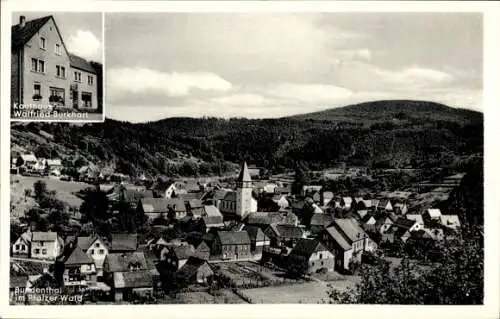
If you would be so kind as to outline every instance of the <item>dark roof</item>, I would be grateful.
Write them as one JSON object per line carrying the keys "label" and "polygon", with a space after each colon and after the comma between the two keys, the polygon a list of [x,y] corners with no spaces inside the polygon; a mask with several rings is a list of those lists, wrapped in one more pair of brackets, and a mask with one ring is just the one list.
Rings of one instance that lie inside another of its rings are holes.
{"label": "dark roof", "polygon": [[213,273],[213,272],[209,264],[204,260],[199,258],[193,257],[189,257],[185,264],[182,266],[176,274],[176,276],[184,280],[189,280],[193,278],[196,274],[199,268],[203,266],[206,267]]}
{"label": "dark roof", "polygon": [[78,237],[77,240],[77,245],[84,251],[88,250],[93,243],[94,243],[97,238],[92,236],[87,236],[83,237]]}
{"label": "dark roof", "polygon": [[56,232],[44,232],[36,231],[32,233],[32,241],[53,241],[57,240],[58,237]]}
{"label": "dark roof", "polygon": [[244,230],[247,231],[249,236],[252,241],[263,241],[268,240],[268,238],[261,229],[260,227],[256,226],[246,226],[245,225]]}
{"label": "dark roof", "polygon": [[94,262],[93,261],[89,256],[85,254],[81,248],[77,246],[73,251],[66,261],[63,263],[67,266],[72,265],[91,264]]}
{"label": "dark roof", "polygon": [[151,271],[147,270],[140,270],[142,271],[120,272],[114,274],[114,288],[152,288],[154,283],[153,282],[153,275]]}
{"label": "dark roof", "polygon": [[358,222],[353,218],[344,218],[340,219],[335,219],[334,222],[338,228],[342,231],[350,242],[354,242],[364,238],[368,236],[360,226]]}
{"label": "dark roof", "polygon": [[113,251],[133,251],[137,250],[137,234],[111,234],[111,239],[110,250]]}
{"label": "dark roof", "polygon": [[193,256],[195,255],[195,251],[192,245],[182,245],[180,246],[174,246],[170,248],[170,249],[175,256],[180,260],[190,258],[188,257]]}
{"label": "dark roof", "polygon": [[415,220],[411,220],[403,217],[400,217],[394,221],[394,225],[400,228],[406,229],[406,230],[411,228],[416,222]]}
{"label": "dark roof", "polygon": [[87,72],[93,73],[97,73],[96,71],[89,62],[85,59],[78,56],[74,54],[69,54],[70,62],[70,66]]}
{"label": "dark roof", "polygon": [[255,212],[248,215],[246,220],[247,224],[269,225],[275,223],[279,223],[282,219],[282,215],[278,212]]}
{"label": "dark roof", "polygon": [[169,206],[173,208],[175,212],[185,212],[186,208],[184,200],[177,198],[142,198],[141,201],[142,207],[145,213],[168,213],[169,209]]}
{"label": "dark roof", "polygon": [[275,226],[279,236],[282,237],[290,239],[295,238],[293,239],[302,238],[304,235],[304,231],[302,228],[292,225],[284,224],[280,224]]}
{"label": "dark roof", "polygon": [[351,245],[346,239],[339,231],[336,227],[332,226],[333,227],[328,227],[326,230],[327,232],[335,241],[342,249],[347,250],[351,249]]}
{"label": "dark roof", "polygon": [[316,213],[312,215],[311,222],[310,221],[311,226],[326,226],[330,225],[333,220],[333,218],[331,215],[323,213]]}
{"label": "dark roof", "polygon": [[187,192],[189,193],[179,194],[176,196],[181,199],[186,201],[197,200],[201,200],[203,193],[201,192]]}
{"label": "dark roof", "polygon": [[25,22],[25,27],[21,28],[20,24],[12,26],[11,31],[11,38],[12,42],[11,45],[13,50],[18,50],[24,46],[39,30],[42,26],[46,24],[53,16],[46,16],[44,17],[28,21]]}
{"label": "dark roof", "polygon": [[246,244],[248,244],[252,243],[251,242],[248,233],[245,231],[218,231],[217,234],[223,246],[224,245]]}
{"label": "dark roof", "polygon": [[128,271],[130,265],[140,265],[140,268],[144,269],[148,269],[149,265],[143,252],[135,252],[133,253],[109,253],[106,257],[109,272],[117,272]]}
{"label": "dark roof", "polygon": [[323,251],[327,250],[318,240],[314,239],[309,239],[301,238],[294,247],[290,253],[291,254],[303,256],[308,257],[314,253],[319,251]]}

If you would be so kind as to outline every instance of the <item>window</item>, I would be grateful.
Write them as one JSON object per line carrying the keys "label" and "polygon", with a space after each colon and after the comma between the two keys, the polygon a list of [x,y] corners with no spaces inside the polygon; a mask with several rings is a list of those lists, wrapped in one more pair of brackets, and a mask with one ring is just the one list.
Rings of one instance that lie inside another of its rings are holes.
{"label": "window", "polygon": [[18,244],[19,245],[15,245],[15,249],[18,250],[20,250],[20,245]]}
{"label": "window", "polygon": [[82,97],[83,106],[86,107],[92,107],[92,94],[89,92],[82,92]]}
{"label": "window", "polygon": [[57,65],[56,68],[56,76],[58,77],[65,78],[66,76],[65,71],[65,67],[63,66]]}
{"label": "window", "polygon": [[321,252],[319,255],[319,259],[323,259],[323,255]]}
{"label": "window", "polygon": [[61,51],[61,45],[59,44],[55,44],[55,52],[57,55],[61,55],[62,54]]}
{"label": "window", "polygon": [[26,245],[22,245],[21,247],[21,251],[26,251],[27,248]]}
{"label": "window", "polygon": [[99,249],[99,254],[104,254],[104,249]]}
{"label": "window", "polygon": [[47,253],[47,249],[43,249],[42,252],[43,255],[46,255]]}
{"label": "window", "polygon": [[33,88],[33,100],[40,100],[42,98],[41,93],[41,85],[39,83],[35,83]]}
{"label": "window", "polygon": [[31,71],[36,72],[45,73],[45,62],[42,60],[34,58],[30,59],[32,60]]}
{"label": "window", "polygon": [[78,82],[81,82],[81,72],[75,71],[74,74],[74,80]]}
{"label": "window", "polygon": [[93,256],[94,252],[94,249],[91,249],[90,251],[90,255],[91,253]]}
{"label": "window", "polygon": [[44,37],[40,37],[40,48],[42,49],[46,49],[46,39]]}
{"label": "window", "polygon": [[93,81],[94,80],[93,76],[89,75],[88,78],[88,85],[93,85],[94,84]]}
{"label": "window", "polygon": [[99,243],[95,243],[95,247],[98,248],[100,247]]}
{"label": "window", "polygon": [[42,246],[44,246],[44,242],[40,242],[40,246],[44,247]]}
{"label": "window", "polygon": [[34,252],[36,254],[40,254],[40,249],[35,249]]}

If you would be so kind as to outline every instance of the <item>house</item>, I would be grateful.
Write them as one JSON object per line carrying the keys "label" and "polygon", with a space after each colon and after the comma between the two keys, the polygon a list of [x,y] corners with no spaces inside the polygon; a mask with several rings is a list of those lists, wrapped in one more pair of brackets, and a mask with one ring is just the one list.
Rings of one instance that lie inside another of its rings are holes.
{"label": "house", "polygon": [[263,192],[270,194],[275,194],[278,187],[278,185],[274,183],[266,183],[263,187]]}
{"label": "house", "polygon": [[63,263],[64,265],[63,281],[65,287],[84,288],[91,286],[95,286],[97,277],[97,273],[95,265],[93,259],[86,254],[78,245]]}
{"label": "house", "polygon": [[205,284],[209,283],[214,274],[212,269],[206,260],[194,257],[189,257],[182,267],[178,271],[176,274],[176,278],[181,282],[185,284]]}
{"label": "house", "polygon": [[168,266],[172,271],[176,271],[180,269],[186,262],[189,257],[197,255],[196,254],[194,247],[190,245],[182,245],[178,246],[175,246],[163,248],[160,259],[166,262]]}
{"label": "house", "polygon": [[201,243],[196,246],[195,250],[195,254],[194,256],[200,259],[209,260],[211,251],[210,246],[203,240],[202,239]]}
{"label": "house", "polygon": [[164,182],[158,181],[154,183],[151,187],[154,193],[162,197],[163,198],[167,198],[167,199],[175,197],[177,192],[178,192],[176,184],[174,181],[170,180],[171,181]]}
{"label": "house", "polygon": [[245,224],[251,226],[257,226],[263,228],[261,229],[266,229],[270,225],[274,223],[278,223],[282,221],[283,217],[281,213],[279,212],[253,212],[248,215],[245,220]]}
{"label": "house", "polygon": [[459,231],[461,226],[461,224],[458,215],[441,215],[440,217],[440,221],[441,225],[447,228],[449,228],[455,231]]}
{"label": "house", "polygon": [[[282,211],[281,214],[281,220],[276,223],[278,224],[282,224],[289,225],[298,226],[299,222],[299,219],[296,214],[295,214],[291,211]],[[274,219],[272,222],[263,229],[264,231],[270,224],[274,223],[275,223]]]}
{"label": "house", "polygon": [[259,227],[255,226],[245,226],[243,230],[247,231],[250,238],[251,244],[251,252],[258,258],[262,257],[262,252],[264,248],[270,246],[270,240]]}
{"label": "house", "polygon": [[335,264],[335,257],[331,251],[326,247],[318,240],[314,239],[309,239],[301,238],[293,248],[288,256],[289,259],[294,262],[301,262],[307,263],[307,273],[315,273],[321,269],[325,269],[329,271],[333,271]]}
{"label": "house", "polygon": [[153,219],[159,217],[166,218],[170,216],[177,219],[181,219],[187,216],[187,211],[185,203],[182,199],[174,198],[144,198],[139,201],[137,206],[137,210],[140,214],[144,213],[149,219]]}
{"label": "house", "polygon": [[284,224],[271,224],[264,232],[266,236],[270,238],[270,246],[275,248],[286,246],[291,248],[297,243],[300,238],[305,238],[306,234],[303,228],[297,226]]}
{"label": "house", "polygon": [[88,256],[93,260],[96,270],[98,277],[102,277],[103,273],[102,269],[105,258],[109,251],[108,247],[102,239],[98,236],[89,236],[83,237],[77,237],[77,246]]}
{"label": "house", "polygon": [[393,207],[391,201],[388,199],[381,199],[378,204],[377,208],[378,210],[389,211],[393,211]]}
{"label": "house", "polygon": [[360,262],[363,251],[373,251],[378,247],[369,237],[354,218],[343,218],[341,219],[335,219],[330,227],[326,228],[320,237],[322,241],[330,251],[334,252],[335,258],[335,267],[341,271],[350,270],[350,266],[351,262]]}
{"label": "house", "polygon": [[323,203],[322,201],[322,206],[326,206],[329,205],[330,201],[334,198],[334,196],[333,192],[329,191],[327,191],[322,193]]}
{"label": "house", "polygon": [[277,194],[272,197],[273,201],[282,209],[288,208],[290,205],[286,195],[281,194]]}
{"label": "house", "polygon": [[38,159],[36,158],[34,154],[20,154],[17,160],[16,164],[21,167],[27,170],[33,170],[38,163]]}
{"label": "house", "polygon": [[30,257],[36,259],[45,259],[54,260],[61,254],[64,243],[61,239],[56,232],[42,232],[36,231],[32,233],[31,244]]}
{"label": "house", "polygon": [[212,245],[212,252],[211,254],[213,258],[226,260],[230,259],[231,260],[246,259],[252,257],[251,250],[251,241],[247,231],[218,231],[215,236]]}
{"label": "house", "polygon": [[47,167],[51,170],[60,170],[63,168],[62,161],[61,159],[47,159],[46,163]]}
{"label": "house", "polygon": [[141,189],[137,188],[128,188],[122,184],[117,184],[109,190],[106,195],[109,201],[113,203],[117,203],[123,201],[129,203],[132,207],[136,207],[138,203],[141,199],[148,198],[153,198],[154,195],[152,190]]}
{"label": "house", "polygon": [[398,217],[394,222],[393,227],[402,228],[409,231],[410,232],[419,230],[423,228],[423,227],[420,223],[415,220],[413,220],[403,217]]}
{"label": "house", "polygon": [[394,222],[392,218],[388,216],[378,219],[375,226],[379,233],[382,234],[384,233],[391,228]]}
{"label": "house", "polygon": [[441,213],[440,209],[430,208],[428,209],[426,209],[424,213],[422,215],[424,219],[424,220],[435,221],[439,221],[442,214]]}
{"label": "house", "polygon": [[315,235],[320,233],[333,222],[333,216],[329,214],[321,213],[314,213],[311,219],[310,226],[310,228],[311,234]]}
{"label": "house", "polygon": [[348,210],[352,208],[352,198],[348,197],[342,197],[341,201],[340,202],[341,207],[345,210]]}
{"label": "house", "polygon": [[21,104],[51,105],[55,107],[63,107],[79,109],[97,109],[97,72],[85,59],[69,53],[53,16],[49,16],[27,21],[25,16],[20,16],[19,23],[11,27],[11,100],[12,105]]}
{"label": "house", "polygon": [[116,233],[111,235],[111,241],[109,247],[109,253],[122,253],[133,252],[137,250],[138,245],[137,238],[137,234],[126,234]]}
{"label": "house", "polygon": [[20,236],[14,243],[11,247],[12,255],[14,256],[18,256],[29,257],[30,251],[30,247],[32,236],[32,234],[30,230],[28,230],[23,233]]}
{"label": "house", "polygon": [[304,185],[302,188],[302,193],[301,191],[302,196],[307,196],[314,193],[318,193],[321,192],[322,188],[322,186],[320,185]]}
{"label": "house", "polygon": [[111,287],[111,292],[115,301],[130,300],[134,293],[151,293],[156,286],[155,277],[156,269],[150,269],[143,252],[134,252],[132,253],[109,253],[106,257],[103,266],[104,282]]}
{"label": "house", "polygon": [[220,228],[224,226],[223,220],[223,216],[216,206],[212,205],[205,205],[207,206],[203,206],[201,213],[201,217],[205,225],[207,231],[208,231],[213,228]]}
{"label": "house", "polygon": [[410,232],[407,228],[403,228],[393,225],[390,229],[383,233],[381,237],[381,242],[383,243],[398,244],[402,244],[406,243],[409,238],[411,238],[413,232],[423,230],[421,229],[416,230]]}
{"label": "house", "polygon": [[404,203],[398,203],[394,204],[394,211],[395,213],[400,215],[404,215],[408,212],[408,208],[406,204]]}
{"label": "house", "polygon": [[425,226],[424,221],[422,215],[418,214],[409,214],[405,215],[406,219],[412,220],[416,222],[420,225],[420,229],[424,228]]}

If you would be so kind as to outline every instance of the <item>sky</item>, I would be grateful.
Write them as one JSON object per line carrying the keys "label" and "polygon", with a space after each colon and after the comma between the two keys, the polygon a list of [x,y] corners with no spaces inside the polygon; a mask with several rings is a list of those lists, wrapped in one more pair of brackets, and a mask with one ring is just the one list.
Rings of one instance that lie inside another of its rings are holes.
{"label": "sky", "polygon": [[477,13],[357,13],[110,13],[106,15],[105,39],[106,43],[106,115],[111,118],[134,122],[141,122],[179,116],[199,117],[204,116],[265,118],[312,112],[361,102],[385,99],[416,99],[440,102],[450,106],[478,110],[482,110],[482,15]]}
{"label": "sky", "polygon": [[94,12],[59,12],[55,13],[41,12],[13,12],[12,17],[12,25],[17,24],[21,15],[25,16],[27,21],[49,15],[53,15],[55,21],[57,25],[68,51],[86,59],[103,63],[103,41],[102,14]]}

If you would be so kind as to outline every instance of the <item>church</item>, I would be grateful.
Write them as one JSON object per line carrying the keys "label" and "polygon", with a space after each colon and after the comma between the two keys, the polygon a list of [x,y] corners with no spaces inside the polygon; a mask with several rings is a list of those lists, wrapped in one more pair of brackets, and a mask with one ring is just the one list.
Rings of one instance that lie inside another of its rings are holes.
{"label": "church", "polygon": [[249,214],[257,211],[257,200],[254,196],[253,191],[253,183],[246,162],[245,162],[242,167],[237,180],[237,186],[235,191],[228,191],[220,201],[219,206],[219,211],[226,216],[234,216],[241,219],[245,217]]}

